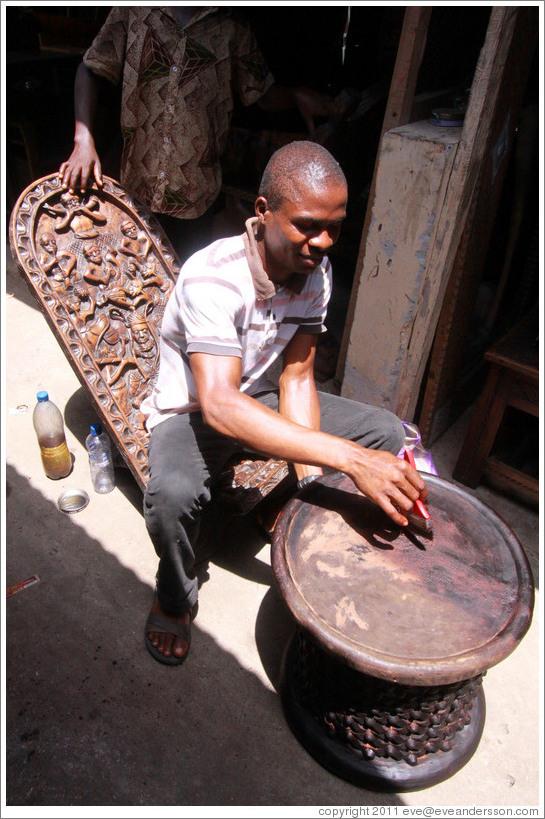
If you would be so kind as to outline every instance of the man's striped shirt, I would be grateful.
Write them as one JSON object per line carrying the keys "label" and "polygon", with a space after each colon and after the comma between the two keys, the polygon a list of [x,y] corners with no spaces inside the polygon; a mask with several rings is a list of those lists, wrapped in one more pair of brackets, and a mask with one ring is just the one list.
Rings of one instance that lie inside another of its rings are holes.
{"label": "man's striped shirt", "polygon": [[290,340],[298,332],[317,334],[325,332],[324,322],[331,291],[331,266],[326,256],[318,267],[308,275],[295,274],[282,286],[276,287],[268,277],[261,262],[255,236],[257,218],[248,220],[245,234],[219,240],[193,255],[184,265],[166,307],[161,332],[159,375],[152,392],[140,405],[149,431],[160,422],[176,414],[200,409],[190,364],[190,355],[195,352],[241,357],[241,390],[251,396],[272,387],[265,374],[282,353]]}

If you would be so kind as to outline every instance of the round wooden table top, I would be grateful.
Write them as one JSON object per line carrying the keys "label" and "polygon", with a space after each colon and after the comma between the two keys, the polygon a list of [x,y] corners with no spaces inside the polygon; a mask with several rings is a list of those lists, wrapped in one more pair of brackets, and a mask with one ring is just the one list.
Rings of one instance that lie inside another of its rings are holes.
{"label": "round wooden table top", "polygon": [[435,476],[424,474],[428,490],[427,504],[431,514],[434,532],[432,541],[398,528],[380,508],[359,493],[350,478],[335,472],[311,484],[287,503],[277,521],[272,542],[272,567],[282,595],[298,623],[318,640],[321,646],[360,671],[379,678],[408,685],[442,685],[474,677],[511,654],[530,626],[534,601],[533,579],[528,561],[516,536],[497,514],[466,491]]}

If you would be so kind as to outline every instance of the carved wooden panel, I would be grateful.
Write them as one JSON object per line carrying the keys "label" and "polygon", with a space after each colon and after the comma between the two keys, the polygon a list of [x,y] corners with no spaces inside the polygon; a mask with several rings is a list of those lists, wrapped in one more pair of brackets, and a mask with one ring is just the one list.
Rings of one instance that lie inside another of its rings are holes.
{"label": "carved wooden panel", "polygon": [[56,174],[37,180],[22,193],[13,209],[10,222],[10,242],[13,256],[78,378],[89,391],[99,416],[141,487],[145,486],[148,477],[147,450],[148,435],[140,408],[141,401],[153,386],[158,370],[160,326],[167,300],[174,286],[178,268],[177,259],[162,229],[147,209],[133,199],[112,179],[104,177],[103,189],[93,188],[83,194],[71,194],[60,187],[60,181]]}
{"label": "carved wooden panel", "polygon": [[[272,458],[265,460],[255,457],[234,456],[220,475],[214,489],[214,497],[235,515],[245,515],[259,504],[290,475],[290,469],[286,461]],[[296,479],[293,473],[292,482],[294,486]]]}

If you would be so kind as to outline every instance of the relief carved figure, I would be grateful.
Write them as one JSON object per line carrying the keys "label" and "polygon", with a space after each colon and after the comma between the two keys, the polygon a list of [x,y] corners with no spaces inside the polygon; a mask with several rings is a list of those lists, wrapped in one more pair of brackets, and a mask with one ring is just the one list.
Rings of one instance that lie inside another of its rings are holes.
{"label": "relief carved figure", "polygon": [[[129,317],[129,326],[131,337],[131,344],[137,365],[145,380],[146,384],[151,377],[156,374],[159,356],[159,346],[146,316],[141,313],[136,313]],[[137,395],[133,387],[131,394]]]}
{"label": "relief carved figure", "polygon": [[145,433],[145,420],[143,415],[139,410],[140,404],[152,385],[152,381],[157,372],[159,357],[159,344],[145,316],[137,312],[130,317],[129,324],[132,346],[139,372],[144,376],[141,380],[135,371],[129,372],[129,395],[131,403],[138,411],[134,418],[134,425]]}
{"label": "relief carved figure", "polygon": [[95,311],[96,302],[89,290],[84,284],[80,282],[75,285],[64,301],[66,307],[73,317],[77,330],[84,331],[88,317],[93,316]]}
{"label": "relief carved figure", "polygon": [[[45,252],[40,255],[40,264],[46,275],[52,274],[53,281],[64,284],[65,287],[70,284],[70,277],[76,266],[77,259],[74,254],[66,250],[59,250],[55,236],[52,232],[48,231],[41,234],[38,242]],[[66,267],[61,264],[62,260],[67,262]]]}
{"label": "relief carved figure", "polygon": [[122,270],[125,276],[130,279],[134,279],[141,276],[141,268],[134,258],[129,257],[124,265],[123,264]]}
{"label": "relief carved figure", "polygon": [[105,287],[111,280],[119,278],[119,264],[116,259],[117,251],[110,248],[107,252],[104,257],[98,244],[94,242],[87,242],[83,248],[83,254],[88,263],[87,269],[82,276],[89,283]]}
{"label": "relief carved figure", "polygon": [[127,395],[127,387],[123,377],[125,368],[127,364],[126,353],[127,340],[107,313],[101,313],[88,327],[86,331],[86,339],[95,357],[99,363],[102,376],[104,380],[113,393],[118,404],[123,410],[126,415],[130,415],[131,407]]}
{"label": "relief carved figure", "polygon": [[135,224],[132,220],[128,219],[122,222],[120,226],[120,230],[123,236],[119,248],[119,252],[129,256],[135,257],[140,263],[144,262],[149,252],[151,245],[150,239],[143,234],[139,234]]}
{"label": "relief carved figure", "polygon": [[158,265],[155,259],[150,259],[144,266],[141,272],[144,287],[157,286],[161,291],[165,292],[169,287],[169,282],[160,276],[157,269]]}
{"label": "relief carved figure", "polygon": [[97,303],[100,307],[107,302],[128,310],[133,311],[141,304],[147,304],[152,301],[151,296],[144,292],[142,282],[138,279],[129,279],[125,278],[116,286],[99,293],[97,297]]}
{"label": "relief carved figure", "polygon": [[55,229],[57,233],[72,230],[75,237],[80,239],[95,238],[99,235],[96,225],[104,225],[107,221],[107,217],[96,211],[100,210],[100,202],[96,195],[91,195],[85,203],[78,195],[67,192],[60,195],[60,204],[53,206],[47,206],[51,215],[56,216]]}
{"label": "relief carved figure", "polygon": [[[149,387],[150,381],[156,373],[159,354],[159,346],[144,314],[138,313],[131,314],[127,320],[123,315],[122,319],[129,332],[129,338],[124,338],[107,315],[103,313],[87,330],[87,338],[94,351],[95,356],[99,359],[103,377],[111,390],[115,393],[117,402],[125,407],[128,415],[130,409],[138,410],[141,402]],[[141,422],[136,424],[141,426],[140,433],[145,432]],[[112,315],[122,315],[113,310]]]}

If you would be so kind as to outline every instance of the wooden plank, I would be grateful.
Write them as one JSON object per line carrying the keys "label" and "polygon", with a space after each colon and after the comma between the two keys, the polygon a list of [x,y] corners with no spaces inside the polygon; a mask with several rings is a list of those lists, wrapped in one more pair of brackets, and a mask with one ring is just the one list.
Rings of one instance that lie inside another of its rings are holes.
{"label": "wooden plank", "polygon": [[[387,103],[379,141],[388,130],[408,123],[411,115],[419,69],[422,61],[427,37],[427,32],[432,8],[413,6],[406,9]],[[340,348],[337,367],[337,381],[342,382],[347,351],[361,276],[367,238],[371,216],[370,204],[374,201],[378,160],[378,152],[370,188],[369,203],[364,222],[350,300],[348,307],[344,333]]]}
{"label": "wooden plank", "polygon": [[517,179],[524,178],[517,186],[525,191],[529,183],[528,170],[533,154],[531,149],[529,133],[534,134],[531,111],[520,118],[523,96],[537,41],[537,16],[534,9],[524,9],[519,17],[504,76],[503,87],[489,132],[489,143],[497,144],[503,129],[505,136],[506,154],[498,168],[493,150],[486,153],[481,166],[476,191],[472,199],[470,212],[444,298],[433,344],[418,423],[425,443],[428,447],[475,398],[475,389],[470,385],[475,375],[482,371],[482,359],[464,365],[468,338],[485,261],[501,195],[510,152],[518,126],[517,147]]}
{"label": "wooden plank", "polygon": [[508,369],[533,383],[538,383],[539,379],[539,318],[538,309],[533,310],[514,326],[485,353],[485,359],[497,365]]}
{"label": "wooden plank", "polygon": [[424,53],[426,43],[428,27],[432,11],[431,7],[422,7],[414,6],[406,9],[393,75],[382,128],[381,135],[391,129],[408,123],[411,115],[418,74]]}
{"label": "wooden plank", "polygon": [[429,273],[429,260],[437,239],[438,215],[444,208],[462,129],[437,127],[425,120],[389,131],[383,138],[376,181],[376,192],[367,242],[362,281],[356,303],[354,323],[350,337],[342,390],[346,397],[389,408],[397,412],[400,399],[399,388],[404,382],[407,355],[411,348],[413,330],[418,313],[428,301],[432,302],[436,296],[437,282]]}
{"label": "wooden plank", "polygon": [[[445,291],[471,206],[472,198],[485,162],[490,158],[492,163],[491,178],[492,184],[499,172],[504,170],[510,145],[514,132],[512,124],[513,114],[510,108],[500,119],[496,112],[502,109],[503,94],[511,82],[511,60],[512,46],[523,18],[528,10],[514,7],[493,7],[485,41],[476,69],[459,149],[451,182],[450,201],[442,215],[443,235],[429,266],[442,280],[433,309],[423,312],[416,322],[413,349],[410,353],[399,411],[411,416],[416,405],[423,373],[431,347]],[[522,91],[519,87],[519,99]]]}
{"label": "wooden plank", "polygon": [[[413,415],[424,370],[431,347],[443,298],[466,222],[481,165],[486,152],[492,151],[498,168],[504,159],[506,147],[502,138],[490,145],[491,124],[503,86],[505,71],[519,13],[518,7],[494,7],[476,70],[466,117],[442,199],[437,200],[438,208],[434,215],[433,236],[428,244],[423,262],[424,271],[416,265],[414,237],[405,232],[398,237],[396,247],[398,257],[405,257],[405,265],[411,263],[419,276],[399,336],[399,347],[394,350],[386,335],[392,332],[390,315],[391,305],[387,298],[374,301],[372,313],[367,298],[377,266],[384,269],[391,257],[388,248],[381,248],[377,238],[378,253],[365,253],[347,356],[342,393],[363,400],[381,398],[381,402],[402,417],[410,420]],[[413,186],[419,169],[406,164],[404,174],[408,187]],[[415,199],[413,219],[417,216],[419,201]],[[379,159],[384,162],[388,154],[382,149]],[[402,285],[407,290],[408,284],[405,276]],[[375,220],[375,229],[378,233],[379,222]],[[382,332],[373,332],[378,325]],[[413,244],[406,244],[408,237]]]}
{"label": "wooden plank", "polygon": [[535,504],[539,503],[539,481],[535,478],[509,465],[494,458],[490,457],[485,464],[483,471],[483,475],[494,485],[502,488],[505,492],[518,495],[527,502],[531,504]]}

